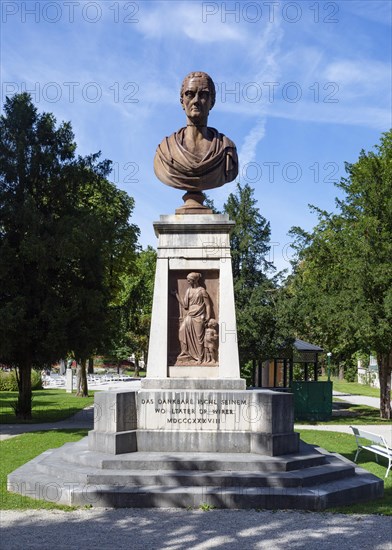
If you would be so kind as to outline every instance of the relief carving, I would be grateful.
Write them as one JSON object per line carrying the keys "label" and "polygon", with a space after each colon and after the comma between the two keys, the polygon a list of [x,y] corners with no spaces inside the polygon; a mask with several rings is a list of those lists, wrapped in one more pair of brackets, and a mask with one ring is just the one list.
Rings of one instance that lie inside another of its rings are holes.
{"label": "relief carving", "polygon": [[176,298],[180,306],[180,322],[178,332],[178,338],[181,350],[177,357],[176,364],[180,365],[183,364],[189,365],[196,364],[200,365],[205,363],[214,364],[218,362],[218,345],[219,341],[218,330],[218,322],[212,318],[212,303],[211,298],[207,291],[199,282],[202,277],[201,273],[191,272],[186,277],[189,286],[182,297],[177,290],[170,291]]}

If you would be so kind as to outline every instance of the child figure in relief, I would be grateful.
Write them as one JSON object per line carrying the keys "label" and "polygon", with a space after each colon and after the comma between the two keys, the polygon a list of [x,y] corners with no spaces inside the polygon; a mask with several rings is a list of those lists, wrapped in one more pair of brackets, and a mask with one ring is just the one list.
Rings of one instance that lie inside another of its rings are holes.
{"label": "child figure in relief", "polygon": [[208,363],[217,362],[217,358],[218,342],[219,336],[217,330],[218,324],[215,319],[210,319],[207,324],[207,327],[205,331],[205,340],[204,344],[205,350],[205,361]]}

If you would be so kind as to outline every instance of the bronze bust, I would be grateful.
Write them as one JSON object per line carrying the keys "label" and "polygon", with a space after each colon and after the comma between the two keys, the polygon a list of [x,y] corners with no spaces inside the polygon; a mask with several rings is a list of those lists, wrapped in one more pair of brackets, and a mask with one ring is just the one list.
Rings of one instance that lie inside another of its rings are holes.
{"label": "bronze bust", "polygon": [[182,84],[180,95],[181,104],[186,113],[187,125],[163,140],[157,149],[154,161],[154,170],[157,177],[165,184],[178,189],[201,195],[201,191],[219,187],[235,179],[238,173],[238,159],[235,144],[228,138],[213,128],[207,126],[208,116],[215,102],[215,86],[210,76],[203,72],[192,72],[186,76]]}

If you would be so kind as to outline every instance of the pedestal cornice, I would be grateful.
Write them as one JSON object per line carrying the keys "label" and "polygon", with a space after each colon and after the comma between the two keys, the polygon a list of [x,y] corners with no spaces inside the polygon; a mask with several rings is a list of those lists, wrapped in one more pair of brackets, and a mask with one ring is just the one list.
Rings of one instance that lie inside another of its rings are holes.
{"label": "pedestal cornice", "polygon": [[212,231],[216,234],[222,233],[227,234],[234,228],[235,222],[231,221],[227,214],[191,214],[173,214],[171,215],[161,215],[160,220],[153,223],[156,236],[158,237],[163,234],[172,233],[209,233]]}

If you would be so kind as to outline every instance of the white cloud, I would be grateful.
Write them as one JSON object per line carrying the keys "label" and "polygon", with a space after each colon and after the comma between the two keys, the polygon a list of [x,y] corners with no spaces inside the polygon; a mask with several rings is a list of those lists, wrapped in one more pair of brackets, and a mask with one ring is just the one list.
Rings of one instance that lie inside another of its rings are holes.
{"label": "white cloud", "polygon": [[164,38],[169,40],[175,36],[177,39],[179,34],[196,42],[208,43],[221,42],[240,42],[246,39],[246,33],[242,27],[235,23],[223,22],[219,18],[213,18],[203,22],[203,3],[177,2],[158,2],[151,11],[142,12],[139,22],[137,26],[137,30],[143,33],[148,39],[157,39]]}
{"label": "white cloud", "polygon": [[259,143],[265,135],[266,118],[263,115],[258,122],[253,127],[250,132],[246,135],[239,154],[240,165],[245,166],[254,160],[256,155],[256,150]]}
{"label": "white cloud", "polygon": [[[280,69],[279,64],[280,48],[280,44],[283,37],[283,33],[278,22],[273,25],[267,25],[255,42],[255,47],[251,49],[250,53],[252,61],[252,67],[258,68],[254,72],[255,82],[275,82],[279,75]],[[266,118],[268,110],[268,104],[264,103],[260,105],[258,111],[259,115],[253,127],[245,137],[239,153],[240,161],[243,166],[253,161],[256,157],[257,146],[264,137],[265,133]],[[255,110],[253,105],[248,105],[254,114]]]}
{"label": "white cloud", "polygon": [[324,70],[323,74],[326,80],[341,83],[346,86],[355,86],[360,94],[363,89],[365,92],[369,90],[386,86],[390,87],[391,68],[389,64],[380,61],[372,60],[355,60],[341,59],[328,64]]}

